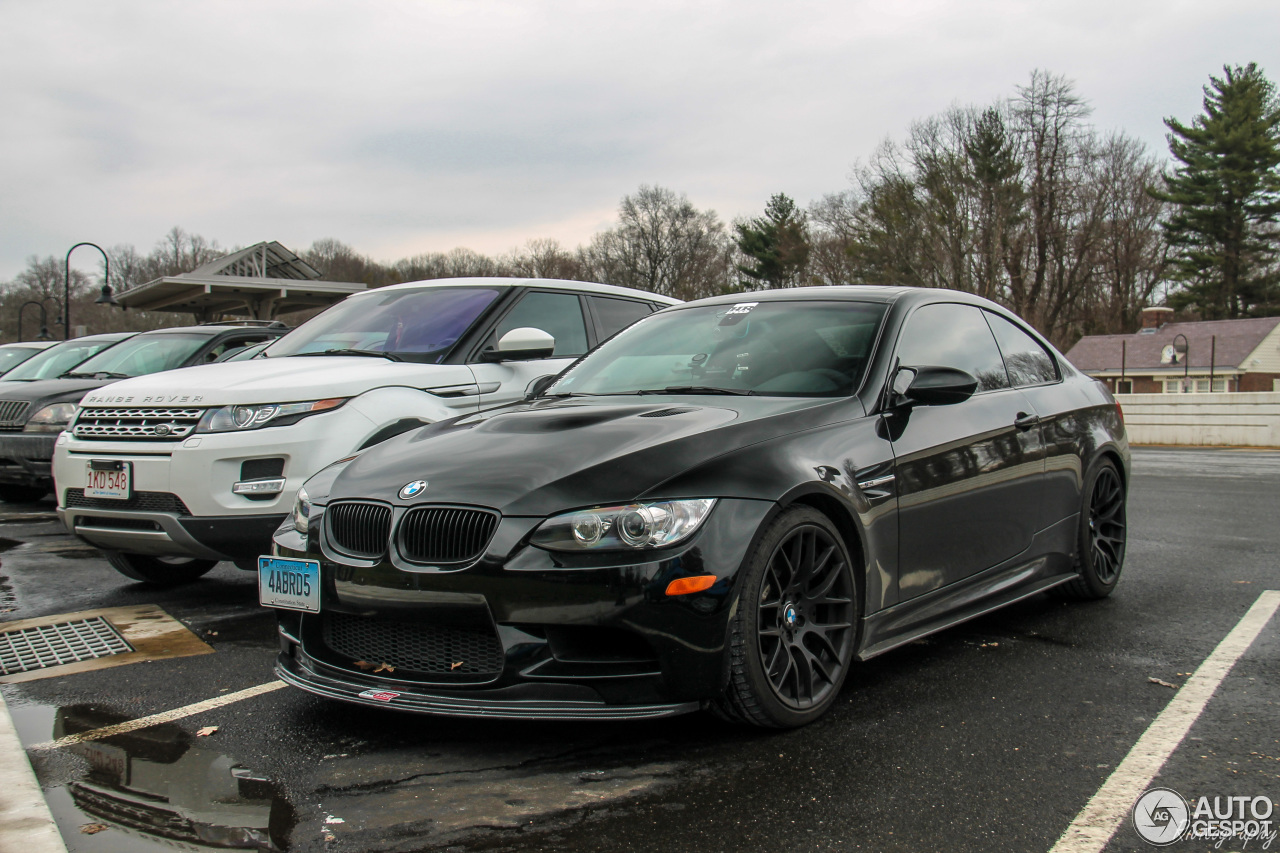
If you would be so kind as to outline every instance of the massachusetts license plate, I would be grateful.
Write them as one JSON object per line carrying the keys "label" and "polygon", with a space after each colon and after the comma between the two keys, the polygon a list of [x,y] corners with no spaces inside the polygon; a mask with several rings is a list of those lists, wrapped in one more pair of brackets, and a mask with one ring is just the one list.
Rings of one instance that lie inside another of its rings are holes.
{"label": "massachusetts license plate", "polygon": [[320,572],[319,562],[314,560],[302,560],[269,556],[259,556],[259,585],[260,603],[264,606],[318,613],[320,609]]}
{"label": "massachusetts license plate", "polygon": [[131,463],[115,460],[92,460],[86,463],[86,482],[84,492],[85,497],[127,500],[131,497]]}

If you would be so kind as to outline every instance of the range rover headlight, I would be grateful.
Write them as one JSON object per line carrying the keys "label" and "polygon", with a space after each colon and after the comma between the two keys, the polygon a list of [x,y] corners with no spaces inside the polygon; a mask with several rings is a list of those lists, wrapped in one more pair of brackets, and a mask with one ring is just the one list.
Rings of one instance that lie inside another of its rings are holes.
{"label": "range rover headlight", "polygon": [[716,503],[716,499],[688,499],[642,503],[580,510],[554,516],[543,522],[531,537],[532,544],[545,549],[563,551],[606,550],[626,550],[664,547],[676,544],[692,535],[710,513]]}
{"label": "range rover headlight", "polygon": [[346,398],[331,398],[315,401],[279,404],[236,405],[207,410],[197,426],[196,432],[223,432],[253,429],[270,424],[281,425],[294,422],[309,415],[334,409],[346,402]]}
{"label": "range rover headlight", "polygon": [[23,432],[60,432],[66,428],[78,411],[77,403],[64,402],[49,405],[40,409],[23,427]]}
{"label": "range rover headlight", "polygon": [[305,536],[308,532],[309,518],[312,506],[307,490],[303,487],[298,490],[292,512],[292,521],[295,531]]}

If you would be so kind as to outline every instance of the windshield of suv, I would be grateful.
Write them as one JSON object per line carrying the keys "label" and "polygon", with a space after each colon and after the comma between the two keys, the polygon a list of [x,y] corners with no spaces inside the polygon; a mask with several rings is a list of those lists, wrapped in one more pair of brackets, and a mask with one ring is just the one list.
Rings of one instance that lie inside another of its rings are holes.
{"label": "windshield of suv", "polygon": [[690,308],[644,318],[588,355],[545,392],[546,397],[562,394],[600,395],[658,393],[709,394],[713,393],[829,397],[853,394],[861,383],[886,306],[881,304],[850,302],[781,301],[751,302],[745,293],[743,302]]}
{"label": "windshield of suv", "polygon": [[74,339],[54,345],[16,367],[4,376],[3,380],[36,380],[56,378],[73,369],[87,359],[116,344],[120,339],[110,340],[78,340]]}
{"label": "windshield of suv", "polygon": [[345,354],[387,353],[401,360],[437,364],[499,294],[499,288],[473,287],[426,287],[421,289],[402,290],[351,297],[303,324],[266,349],[262,356],[270,358],[320,353]]}
{"label": "windshield of suv", "polygon": [[8,370],[32,357],[40,351],[40,347],[0,346],[0,376],[4,375]]}
{"label": "windshield of suv", "polygon": [[135,336],[97,355],[74,368],[70,373],[76,376],[93,376],[99,374],[107,374],[112,378],[123,378],[143,375],[178,368],[211,339],[210,335],[190,333],[149,333]]}

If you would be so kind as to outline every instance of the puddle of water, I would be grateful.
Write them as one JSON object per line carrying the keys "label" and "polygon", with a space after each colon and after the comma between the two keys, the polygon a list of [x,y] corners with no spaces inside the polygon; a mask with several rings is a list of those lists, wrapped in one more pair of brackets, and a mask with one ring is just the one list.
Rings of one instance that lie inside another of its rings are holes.
{"label": "puddle of water", "polygon": [[[204,744],[175,724],[162,724],[131,733],[63,747],[58,753],[78,760],[57,763],[76,767],[59,785],[45,791],[48,804],[70,850],[91,853],[130,853],[154,850],[287,850],[296,819],[294,810],[278,785],[235,759]],[[12,709],[18,730],[28,729],[39,717],[52,722],[37,739],[52,739],[126,721],[128,717],[83,705],[54,709],[23,705]],[[97,825],[103,829],[86,835],[83,829]]]}

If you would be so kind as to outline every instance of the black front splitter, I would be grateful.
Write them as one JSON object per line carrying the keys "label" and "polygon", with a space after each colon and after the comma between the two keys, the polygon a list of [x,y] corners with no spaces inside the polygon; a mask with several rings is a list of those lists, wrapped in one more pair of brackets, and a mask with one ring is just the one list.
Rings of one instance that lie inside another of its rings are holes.
{"label": "black front splitter", "polygon": [[[609,705],[602,700],[538,698],[511,698],[512,688],[503,689],[503,698],[485,697],[480,690],[475,697],[426,692],[418,688],[406,691],[402,684],[386,686],[337,678],[320,672],[313,661],[300,649],[295,647],[293,653],[280,653],[275,666],[275,673],[284,682],[319,696],[365,705],[433,715],[476,718],[539,720],[632,720],[674,716],[699,710],[700,702],[688,702],[671,704]],[[395,694],[387,698],[374,698],[374,694]]]}

